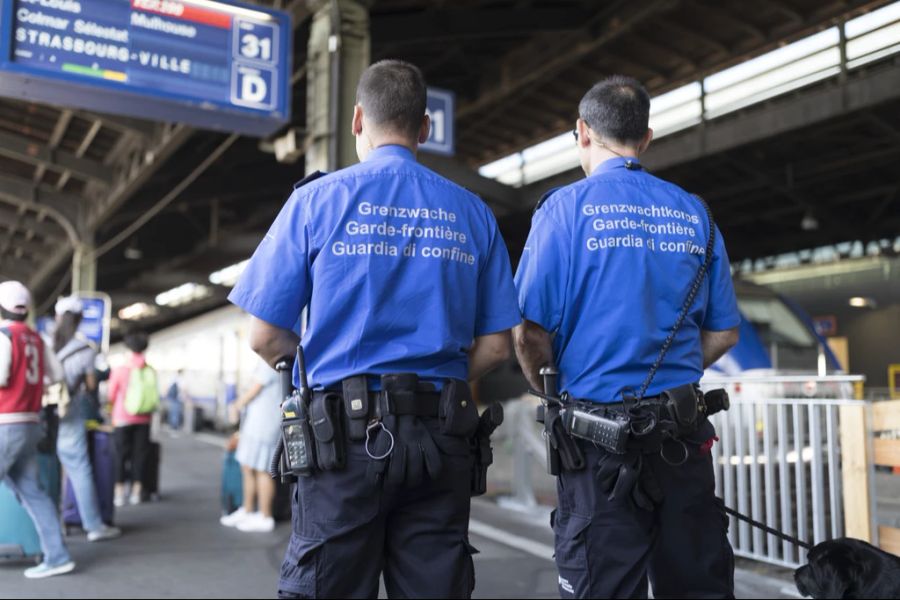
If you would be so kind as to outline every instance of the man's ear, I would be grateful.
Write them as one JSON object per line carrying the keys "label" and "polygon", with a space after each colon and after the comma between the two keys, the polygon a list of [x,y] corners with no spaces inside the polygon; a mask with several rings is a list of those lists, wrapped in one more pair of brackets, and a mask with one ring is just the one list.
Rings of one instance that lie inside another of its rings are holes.
{"label": "man's ear", "polygon": [[583,119],[579,118],[576,122],[576,128],[578,132],[578,138],[577,142],[580,147],[586,148],[591,145],[591,132],[589,126]]}
{"label": "man's ear", "polygon": [[358,136],[362,133],[363,125],[363,119],[364,115],[362,106],[360,104],[356,104],[354,109],[351,127],[351,131],[354,136]]}
{"label": "man's ear", "polygon": [[421,144],[425,143],[428,139],[430,133],[431,123],[430,118],[427,113],[423,118],[422,125],[421,123],[418,139],[418,143]]}
{"label": "man's ear", "polygon": [[642,154],[646,151],[650,144],[653,138],[653,132],[652,128],[648,128],[647,132],[641,141],[637,151]]}

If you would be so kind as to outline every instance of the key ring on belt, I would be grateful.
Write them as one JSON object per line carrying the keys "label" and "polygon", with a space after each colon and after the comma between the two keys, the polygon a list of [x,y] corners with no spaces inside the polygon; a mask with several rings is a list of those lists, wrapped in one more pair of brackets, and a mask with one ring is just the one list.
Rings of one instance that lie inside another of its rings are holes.
{"label": "key ring on belt", "polygon": [[[366,427],[366,432],[365,451],[370,458],[374,460],[384,460],[392,453],[395,443],[395,439],[392,433],[384,424],[382,420],[378,419],[377,420],[373,419]],[[369,446],[371,438],[371,433],[375,428],[379,428],[386,433],[387,433],[390,439],[390,447],[383,455],[379,456],[374,455],[370,449]]]}

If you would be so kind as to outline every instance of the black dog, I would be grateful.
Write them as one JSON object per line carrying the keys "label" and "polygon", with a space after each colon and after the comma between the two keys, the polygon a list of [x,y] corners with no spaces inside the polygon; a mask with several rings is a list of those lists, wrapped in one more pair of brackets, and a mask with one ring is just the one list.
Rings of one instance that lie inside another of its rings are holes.
{"label": "black dog", "polygon": [[795,571],[794,578],[799,591],[802,595],[826,599],[855,598],[865,599],[872,598],[900,598],[900,557],[890,554],[862,541],[848,538],[842,538],[819,543],[809,551],[807,564]]}

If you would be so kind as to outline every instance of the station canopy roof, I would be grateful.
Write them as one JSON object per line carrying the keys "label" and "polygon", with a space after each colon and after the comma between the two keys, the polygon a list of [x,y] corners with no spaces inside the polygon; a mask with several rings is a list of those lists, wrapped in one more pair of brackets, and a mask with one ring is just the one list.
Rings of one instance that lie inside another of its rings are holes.
{"label": "station canopy roof", "polygon": [[[277,163],[269,141],[194,129],[179,124],[159,123],[0,98],[0,278],[18,278],[31,285],[43,308],[68,289],[72,243],[80,227],[94,229],[98,266],[97,288],[112,295],[115,311],[143,303],[148,309],[147,325],[159,326],[223,303],[229,277],[218,272],[247,258],[303,172],[302,159],[293,164]],[[575,0],[375,0],[370,3],[372,59],[403,58],[421,66],[429,83],[456,93],[457,157],[438,163],[469,174],[484,187],[474,187],[495,208],[514,256],[527,230],[530,209],[541,194],[541,183],[515,188],[475,175],[479,167],[572,128],[578,101],[592,83],[614,72],[638,77],[655,97],[890,3],[886,0],[664,0],[595,2]],[[762,199],[784,197],[783,162],[797,160],[791,176],[812,186],[803,193],[815,198],[817,178],[843,173],[834,205],[842,211],[854,200],[856,165],[881,170],[872,176],[883,193],[871,205],[889,214],[898,176],[887,162],[900,148],[900,122],[896,108],[843,116],[796,134],[774,135],[700,162],[674,163],[660,173],[708,197],[727,237],[734,237],[736,260],[845,240],[857,232],[838,231],[840,223],[821,218],[823,226],[792,240],[788,235],[768,236],[758,228],[778,224],[779,203],[758,204]],[[291,11],[295,19],[293,127],[304,128],[306,80],[303,76],[310,13],[306,2],[257,1]],[[160,306],[158,294],[178,288],[186,299],[179,306],[179,295]],[[158,212],[148,212],[168,195],[172,199]]]}

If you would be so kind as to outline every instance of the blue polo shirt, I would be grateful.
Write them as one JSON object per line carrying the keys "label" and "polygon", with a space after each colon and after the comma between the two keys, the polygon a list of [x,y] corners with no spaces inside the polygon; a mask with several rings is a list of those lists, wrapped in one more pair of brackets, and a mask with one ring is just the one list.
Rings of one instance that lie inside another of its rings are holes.
{"label": "blue polo shirt", "polygon": [[303,308],[309,306],[308,324],[302,340],[311,387],[331,386],[351,375],[411,372],[436,383],[445,378],[467,379],[467,353],[476,337],[506,330],[521,322],[507,250],[492,212],[478,197],[417,163],[410,149],[389,144],[372,150],[364,162],[327,175],[295,189],[251,259],[229,300],[263,321],[285,329],[294,329]]}
{"label": "blue polo shirt", "polygon": [[[709,234],[708,216],[699,201],[677,186],[638,168],[626,169],[626,159],[616,157],[599,165],[590,177],[554,191],[537,210],[516,275],[519,303],[524,318],[554,334],[553,349],[560,376],[560,389],[577,398],[602,402],[621,401],[622,393],[637,393],[678,315],[697,270],[703,262]],[[701,330],[727,330],[741,323],[722,235],[717,230],[710,272],[646,395],[655,395],[666,389],[699,380],[702,374]]]}

